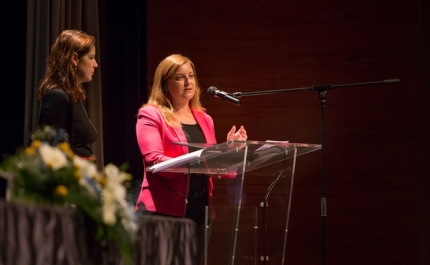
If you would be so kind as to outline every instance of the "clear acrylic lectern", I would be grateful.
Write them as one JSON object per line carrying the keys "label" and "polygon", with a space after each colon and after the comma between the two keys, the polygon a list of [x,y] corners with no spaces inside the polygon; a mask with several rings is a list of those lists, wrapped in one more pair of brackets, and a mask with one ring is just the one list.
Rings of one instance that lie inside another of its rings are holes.
{"label": "clear acrylic lectern", "polygon": [[[268,257],[257,257],[257,249],[258,207],[243,207],[243,190],[245,178],[245,174],[270,165],[281,163],[280,175],[285,175],[283,184],[285,189],[282,195],[282,203],[285,211],[273,213],[277,216],[279,230],[276,237],[282,239],[282,244],[276,243],[277,253],[281,256],[282,264],[285,256],[287,230],[295,168],[296,157],[322,148],[320,144],[290,143],[286,141],[230,141],[210,146],[204,144],[176,143],[187,146],[200,147],[200,150],[163,162],[146,169],[155,172],[173,172],[189,174],[198,173],[209,175],[225,175],[229,181],[234,180],[235,185],[234,192],[230,192],[235,196],[233,205],[222,207],[207,207],[206,214],[206,233],[205,264],[209,264],[208,259],[209,255],[216,255],[219,264],[241,264],[245,258],[247,264],[257,264],[257,260],[266,259]],[[223,246],[210,247],[210,242],[218,236],[222,236]],[[241,228],[246,234],[246,239],[239,238]],[[241,262],[236,262],[238,253],[240,253]],[[216,212],[214,221],[210,218]],[[225,256],[227,260],[218,260]],[[212,254],[210,249],[215,249]]]}

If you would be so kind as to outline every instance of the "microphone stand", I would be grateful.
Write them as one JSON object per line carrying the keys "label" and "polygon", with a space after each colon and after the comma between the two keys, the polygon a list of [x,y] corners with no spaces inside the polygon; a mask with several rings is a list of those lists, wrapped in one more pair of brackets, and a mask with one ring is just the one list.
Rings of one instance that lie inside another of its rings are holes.
{"label": "microphone stand", "polygon": [[324,113],[326,100],[327,90],[335,88],[370,85],[396,83],[400,81],[399,79],[387,79],[387,80],[368,82],[345,84],[335,85],[331,84],[321,85],[315,85],[308,87],[273,90],[250,92],[236,92],[231,94],[235,97],[239,98],[243,96],[249,96],[262,95],[283,93],[288,92],[308,90],[317,91],[320,100],[321,108],[321,186],[322,190],[321,205],[322,229],[322,264],[326,265],[327,251],[326,221],[327,213],[326,191],[325,184],[325,117]]}

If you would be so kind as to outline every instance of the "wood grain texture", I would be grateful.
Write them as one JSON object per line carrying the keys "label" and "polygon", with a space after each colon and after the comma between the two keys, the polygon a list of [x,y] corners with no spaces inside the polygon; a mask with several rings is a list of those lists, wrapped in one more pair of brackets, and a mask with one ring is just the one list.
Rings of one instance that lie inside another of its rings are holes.
{"label": "wood grain texture", "polygon": [[[159,61],[173,53],[181,53],[191,58],[196,65],[199,82],[204,92],[211,85],[228,92],[246,92],[303,87],[324,84],[338,85],[398,78],[400,83],[340,88],[327,91],[325,111],[326,182],[328,207],[327,228],[327,264],[429,264],[429,204],[430,162],[428,136],[430,132],[429,47],[429,5],[423,1],[396,0],[296,1],[193,1],[184,2],[152,1],[147,2],[147,54],[149,83]],[[238,107],[216,99],[203,92],[203,104],[216,123],[218,141],[223,143],[227,132],[233,124],[245,126],[251,140],[288,140],[292,142],[321,143],[321,116],[320,101],[315,91],[300,91],[273,95],[242,97],[242,106]],[[321,224],[320,209],[321,187],[321,151],[298,158],[289,229],[286,264],[321,264]],[[245,190],[251,205],[259,202],[267,187],[267,183],[256,178],[245,183]],[[215,203],[229,203],[228,183],[216,181]]]}

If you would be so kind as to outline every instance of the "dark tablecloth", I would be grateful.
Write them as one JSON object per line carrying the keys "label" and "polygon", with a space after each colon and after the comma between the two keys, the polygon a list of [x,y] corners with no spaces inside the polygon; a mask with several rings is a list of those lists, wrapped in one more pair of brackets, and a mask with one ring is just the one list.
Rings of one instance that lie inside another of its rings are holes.
{"label": "dark tablecloth", "polygon": [[[96,265],[124,264],[119,252],[114,243],[95,240],[96,233],[95,228],[84,215],[71,208],[65,208],[56,206],[38,205],[7,202],[0,200],[0,265]],[[195,225],[191,220],[161,216],[147,215],[142,215],[133,255],[133,264],[138,265],[142,264],[161,265],[192,265],[197,264],[196,260],[197,252],[196,229]]]}

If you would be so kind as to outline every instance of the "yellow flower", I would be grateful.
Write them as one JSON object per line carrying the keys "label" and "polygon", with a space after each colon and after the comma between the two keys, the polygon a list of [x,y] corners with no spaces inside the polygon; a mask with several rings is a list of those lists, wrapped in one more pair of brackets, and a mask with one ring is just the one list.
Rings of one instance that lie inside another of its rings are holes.
{"label": "yellow flower", "polygon": [[55,191],[55,194],[58,196],[63,197],[67,196],[68,192],[68,190],[64,185],[61,185],[57,186],[57,187]]}
{"label": "yellow flower", "polygon": [[30,146],[24,149],[24,153],[27,155],[30,155],[35,153],[35,148],[32,146]]}
{"label": "yellow flower", "polygon": [[58,146],[61,150],[66,151],[70,149],[70,145],[66,142],[61,142],[63,143],[58,144]]}
{"label": "yellow flower", "polygon": [[79,169],[80,168],[75,168],[74,173],[75,178],[80,179],[82,177],[81,172]]}
{"label": "yellow flower", "polygon": [[106,177],[102,176],[99,180],[99,184],[103,187],[106,185],[106,181],[107,181]]}
{"label": "yellow flower", "polygon": [[63,142],[58,145],[59,149],[63,151],[65,153],[70,157],[73,158],[74,154],[70,147],[69,143],[65,142]]}
{"label": "yellow flower", "polygon": [[31,145],[31,146],[35,148],[39,148],[41,145],[41,141],[39,140],[34,140]]}

